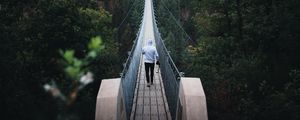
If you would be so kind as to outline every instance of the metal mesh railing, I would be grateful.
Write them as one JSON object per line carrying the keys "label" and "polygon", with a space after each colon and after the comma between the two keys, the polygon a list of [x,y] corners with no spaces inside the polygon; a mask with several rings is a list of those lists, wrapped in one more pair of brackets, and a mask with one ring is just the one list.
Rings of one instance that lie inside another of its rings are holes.
{"label": "metal mesh railing", "polygon": [[[157,26],[154,13],[152,15],[154,20],[153,21],[154,26],[154,30],[156,45],[159,56],[160,65],[162,80],[164,85],[165,93],[168,103],[168,104],[172,119],[174,119],[176,118],[176,114],[179,91],[179,84],[181,77],[180,73],[177,68],[172,59],[162,39],[158,29]],[[153,8],[153,4],[152,7],[152,11],[154,11]]]}
{"label": "metal mesh railing", "polygon": [[133,103],[134,95],[136,84],[136,79],[137,79],[140,62],[143,36],[143,34],[140,34],[143,29],[144,29],[143,22],[140,26],[140,28],[131,50],[125,64],[124,63],[124,68],[122,72],[121,79],[123,91],[123,94],[125,102],[125,106],[127,118],[129,118],[132,108]]}
{"label": "metal mesh railing", "polygon": [[167,100],[168,101],[169,109],[173,120],[176,116],[177,105],[179,90],[180,74],[172,59],[163,42],[157,31],[158,36],[157,34],[155,39],[156,39],[157,48],[159,56],[160,65],[162,80],[164,84],[165,91]]}

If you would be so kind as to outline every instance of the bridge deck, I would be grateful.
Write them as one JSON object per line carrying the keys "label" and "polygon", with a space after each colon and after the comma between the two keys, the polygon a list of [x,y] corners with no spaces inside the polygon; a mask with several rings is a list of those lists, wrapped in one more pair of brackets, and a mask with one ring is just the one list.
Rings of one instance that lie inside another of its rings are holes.
{"label": "bridge deck", "polygon": [[159,120],[165,120],[170,119],[170,114],[168,106],[166,99],[162,81],[160,74],[160,71],[157,65],[155,65],[154,73],[154,84],[147,88],[147,84],[145,74],[145,70],[144,65],[142,60],[141,59],[141,64],[139,70],[139,75],[137,80],[137,84],[135,93],[134,104],[132,109],[131,120]]}

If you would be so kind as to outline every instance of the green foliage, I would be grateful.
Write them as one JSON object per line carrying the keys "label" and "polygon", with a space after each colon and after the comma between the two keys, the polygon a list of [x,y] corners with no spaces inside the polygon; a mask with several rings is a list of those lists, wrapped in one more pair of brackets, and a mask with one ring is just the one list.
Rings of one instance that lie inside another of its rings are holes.
{"label": "green foliage", "polygon": [[102,43],[101,39],[98,35],[98,37],[92,38],[89,44],[88,45],[89,50],[99,51],[100,47]]}
{"label": "green foliage", "polygon": [[[5,0],[0,2],[0,27],[1,35],[0,53],[3,57],[0,59],[1,73],[2,76],[0,85],[5,105],[0,107],[6,108],[3,114],[3,118],[15,120],[20,119],[29,119],[33,120],[40,119],[48,120],[63,119],[94,119],[94,114],[95,98],[99,89],[99,84],[104,77],[115,77],[119,75],[121,61],[117,57],[119,49],[113,35],[114,30],[112,22],[112,15],[94,0],[29,0],[25,1],[11,0]],[[71,93],[73,89],[79,84],[73,84],[74,81],[78,81],[80,76],[84,75],[89,70],[93,71],[95,81],[80,92],[77,96],[76,102],[67,108],[62,107],[64,103],[51,98],[53,97],[44,91],[42,86],[47,83],[54,81],[63,94]],[[94,42],[90,43],[93,49],[88,49],[89,39],[95,36],[100,36],[104,39],[99,38],[95,38]],[[92,55],[87,55],[92,51]],[[104,49],[104,42],[106,47]]]}
{"label": "green foliage", "polygon": [[61,49],[60,52],[63,57],[67,62],[68,64],[72,64],[73,63],[74,55],[74,50],[66,50],[64,53]]}
{"label": "green foliage", "polygon": [[[187,76],[193,76],[201,78],[207,97],[209,119],[251,120],[256,119],[262,120],[269,119],[299,119],[299,100],[298,92],[299,84],[295,79],[298,73],[300,63],[299,50],[299,36],[297,33],[300,27],[298,20],[299,16],[299,1],[267,1],[253,0],[249,1],[235,0],[189,0],[191,1],[183,0],[176,1],[163,0],[161,1],[156,1],[157,14],[160,30],[169,50],[170,50],[175,61],[180,61],[178,65],[180,70],[185,72]],[[186,37],[180,37],[176,25],[169,12],[161,2],[169,3],[165,5],[181,24],[190,36],[198,44],[191,44],[187,41],[183,41]],[[187,47],[183,49],[179,49],[175,46],[183,46],[185,42]],[[177,16],[179,10],[179,19]]]}
{"label": "green foliage", "polygon": [[74,54],[74,50],[64,50],[66,51],[61,50],[59,51],[65,62],[65,71],[70,78],[74,80],[79,80],[80,77],[86,72],[88,72],[84,69],[87,69],[88,65],[90,65],[90,62],[99,56],[99,53],[104,49],[104,45],[101,44],[103,44],[100,36],[98,36],[91,38],[91,39],[87,46],[88,50],[87,53],[88,53],[84,58],[80,59],[75,57]]}
{"label": "green foliage", "polygon": [[100,45],[102,44],[102,41],[100,37],[98,36],[99,37],[92,38],[89,44],[88,45],[89,50],[88,55],[88,57],[94,58],[97,57],[97,53],[99,53],[102,48],[103,50],[104,46]]}

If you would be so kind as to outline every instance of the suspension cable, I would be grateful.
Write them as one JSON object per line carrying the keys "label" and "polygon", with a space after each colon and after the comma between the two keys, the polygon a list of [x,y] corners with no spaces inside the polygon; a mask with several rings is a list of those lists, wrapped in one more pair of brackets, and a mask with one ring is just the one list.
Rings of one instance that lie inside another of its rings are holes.
{"label": "suspension cable", "polygon": [[118,26],[117,29],[118,29],[118,31],[121,26],[122,24],[123,26],[123,24],[128,17],[130,12],[131,12],[134,5],[136,1],[137,0],[134,0],[134,1],[127,12],[125,17],[122,21]]}
{"label": "suspension cable", "polygon": [[195,44],[195,40],[194,42],[191,38],[187,33],[182,27],[176,19],[174,15],[173,16],[172,12],[170,12],[170,10],[168,8],[168,6],[167,8],[163,0],[161,2],[163,6],[168,12],[171,16],[171,17],[175,22],[178,27],[179,25],[179,27],[184,33],[188,38],[189,42],[190,41],[194,44]]}

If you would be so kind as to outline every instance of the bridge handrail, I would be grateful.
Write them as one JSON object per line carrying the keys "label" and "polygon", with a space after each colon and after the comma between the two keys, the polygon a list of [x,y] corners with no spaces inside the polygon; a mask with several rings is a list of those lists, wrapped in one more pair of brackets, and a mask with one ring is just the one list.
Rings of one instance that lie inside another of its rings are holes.
{"label": "bridge handrail", "polygon": [[123,94],[125,103],[126,115],[128,117],[129,117],[131,112],[133,103],[135,87],[136,86],[136,82],[138,71],[140,60],[141,49],[141,45],[142,41],[141,40],[143,36],[142,36],[141,32],[143,29],[143,21],[140,25],[137,35],[136,39],[133,41],[134,43],[131,49],[131,51],[129,51],[129,55],[126,61],[123,65],[123,67],[124,67],[120,76],[121,76],[121,81]]}
{"label": "bridge handrail", "polygon": [[133,53],[132,51],[136,50],[135,49],[135,47],[137,43],[138,37],[138,33],[139,35],[140,31],[139,29],[137,36],[133,42],[134,44],[132,46],[131,51],[130,49],[129,54],[127,58],[125,63],[123,63],[123,69],[120,76],[122,78],[126,77],[125,76],[124,72],[125,73],[126,73],[129,67],[131,59],[132,59]]}
{"label": "bridge handrail", "polygon": [[[153,12],[152,15],[154,28],[155,40],[157,45],[157,49],[160,57],[159,57],[161,65],[160,65],[162,80],[163,78],[164,87],[166,94],[165,93],[168,102],[169,110],[171,114],[172,119],[174,120],[176,117],[177,104],[179,99],[179,89],[180,81],[182,76],[180,73],[173,60],[162,39],[158,29],[155,16],[155,12],[153,8],[153,2],[151,8]],[[170,69],[172,70],[170,73]]]}
{"label": "bridge handrail", "polygon": [[[163,51],[168,51],[163,41],[162,40],[161,35],[158,29],[157,25],[157,21],[155,15],[156,17],[155,12],[152,4],[153,15],[152,13],[152,15],[154,19],[153,22],[154,25],[155,39],[157,35],[158,36],[160,41],[161,41],[163,47],[161,47],[165,50]],[[178,75],[180,77],[181,77],[180,73],[173,60],[169,52],[167,52],[167,56],[168,56],[170,61],[172,62],[170,63],[172,67],[175,67],[173,68]]]}

